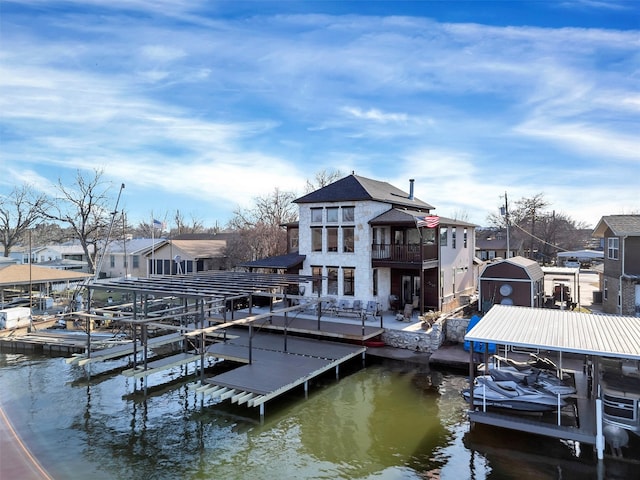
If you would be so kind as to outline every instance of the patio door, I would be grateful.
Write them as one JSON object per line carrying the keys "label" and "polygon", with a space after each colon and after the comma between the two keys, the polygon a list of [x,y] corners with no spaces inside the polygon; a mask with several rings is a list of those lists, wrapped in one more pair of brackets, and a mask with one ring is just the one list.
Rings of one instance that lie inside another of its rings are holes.
{"label": "patio door", "polygon": [[401,293],[402,305],[413,303],[414,296],[420,296],[420,277],[415,275],[402,275],[402,289]]}

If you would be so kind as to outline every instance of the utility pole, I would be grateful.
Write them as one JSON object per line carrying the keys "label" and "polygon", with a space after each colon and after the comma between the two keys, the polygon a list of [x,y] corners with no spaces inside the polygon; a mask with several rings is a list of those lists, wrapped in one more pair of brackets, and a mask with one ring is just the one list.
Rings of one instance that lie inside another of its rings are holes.
{"label": "utility pole", "polygon": [[503,198],[505,198],[505,202],[504,206],[500,208],[501,214],[505,217],[506,227],[506,255],[507,259],[511,257],[510,246],[510,232],[509,219],[508,202],[508,198],[506,190]]}

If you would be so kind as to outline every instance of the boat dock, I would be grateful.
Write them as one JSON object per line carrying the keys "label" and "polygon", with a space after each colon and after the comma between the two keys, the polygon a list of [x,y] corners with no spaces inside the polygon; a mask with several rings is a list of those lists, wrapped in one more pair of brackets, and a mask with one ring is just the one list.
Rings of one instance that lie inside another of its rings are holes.
{"label": "boat dock", "polygon": [[213,344],[207,348],[207,355],[220,359],[230,360],[241,365],[229,371],[200,381],[190,387],[205,396],[222,400],[230,399],[232,403],[245,404],[249,407],[260,407],[260,416],[264,416],[264,406],[266,402],[300,385],[304,385],[304,391],[308,392],[308,381],[330,370],[335,369],[337,378],[340,365],[355,357],[364,357],[367,347],[351,344],[292,337],[286,338],[282,335],[271,333],[259,333],[250,338],[247,331],[234,330],[235,339],[222,343]]}

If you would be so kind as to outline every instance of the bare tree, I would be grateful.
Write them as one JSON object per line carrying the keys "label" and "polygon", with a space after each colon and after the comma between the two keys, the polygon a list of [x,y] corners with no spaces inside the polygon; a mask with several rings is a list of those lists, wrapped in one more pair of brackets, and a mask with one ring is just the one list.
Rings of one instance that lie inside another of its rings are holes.
{"label": "bare tree", "polygon": [[170,230],[172,235],[203,233],[205,231],[203,223],[199,220],[192,216],[190,223],[186,221],[184,215],[177,209],[174,216],[175,229]]}
{"label": "bare tree", "polygon": [[109,189],[102,181],[103,170],[94,169],[93,178],[85,178],[78,170],[75,184],[71,187],[64,186],[59,179],[57,189],[61,196],[50,200],[51,207],[42,213],[47,218],[68,225],[75,237],[80,243],[87,259],[89,272],[94,274],[100,243],[106,239],[111,213],[107,203],[110,199],[107,193]]}
{"label": "bare tree", "polygon": [[234,212],[234,216],[229,223],[229,227],[235,229],[243,229],[255,227],[260,224],[281,226],[291,222],[297,221],[297,207],[293,202],[297,196],[292,192],[283,191],[276,187],[271,194],[261,197],[255,197],[253,208],[245,209],[237,208]]}
{"label": "bare tree", "polygon": [[343,177],[345,175],[339,170],[322,170],[317,172],[312,180],[307,179],[305,187],[305,193],[310,193],[321,188],[330,184]]}
{"label": "bare tree", "polygon": [[46,196],[42,194],[36,194],[34,190],[28,185],[23,185],[14,189],[6,196],[0,196],[0,227],[2,234],[0,241],[4,249],[3,256],[8,256],[12,248],[19,243],[24,240],[25,233],[37,223],[42,217],[41,213],[45,208],[47,201]]}
{"label": "bare tree", "polygon": [[[515,202],[515,207],[509,209],[509,215],[511,227],[510,231],[513,239],[523,239],[529,246],[527,255],[531,258],[536,258],[545,262],[549,261],[560,251],[582,248],[588,239],[584,234],[586,228],[584,224],[578,223],[566,214],[544,210],[549,204],[544,198],[544,194],[540,193],[531,198],[522,198]],[[488,216],[488,222],[494,227],[502,231],[506,226],[506,216],[495,213]]]}

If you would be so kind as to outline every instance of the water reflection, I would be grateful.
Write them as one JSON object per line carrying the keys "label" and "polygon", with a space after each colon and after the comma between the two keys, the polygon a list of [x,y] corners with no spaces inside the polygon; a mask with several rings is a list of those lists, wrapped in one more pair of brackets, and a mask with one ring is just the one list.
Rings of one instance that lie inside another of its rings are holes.
{"label": "water reflection", "polygon": [[[84,369],[66,364],[63,359],[0,353],[0,402],[29,446],[54,478],[128,479],[132,478],[159,479],[260,478],[395,479],[433,478],[454,479],[547,479],[596,478],[594,462],[574,445],[485,427],[469,431],[460,390],[466,386],[466,377],[395,362],[370,362],[364,370],[357,362],[343,370],[339,382],[330,373],[311,384],[306,400],[302,387],[267,405],[266,417],[261,421],[257,410],[204,398],[188,388],[180,369],[151,380],[145,390],[141,382],[106,371],[88,379]],[[613,478],[626,478],[616,473],[617,465],[609,467]]]}

